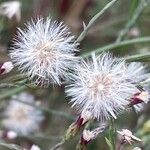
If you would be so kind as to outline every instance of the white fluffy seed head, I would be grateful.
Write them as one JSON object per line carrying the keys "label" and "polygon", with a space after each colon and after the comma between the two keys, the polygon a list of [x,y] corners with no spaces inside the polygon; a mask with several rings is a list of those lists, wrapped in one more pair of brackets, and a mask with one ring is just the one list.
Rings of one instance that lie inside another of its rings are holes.
{"label": "white fluffy seed head", "polygon": [[40,148],[38,146],[34,145],[33,144],[30,150],[40,150]]}
{"label": "white fluffy seed head", "polygon": [[53,21],[49,18],[46,19],[40,18],[35,21],[32,20],[31,23],[27,24],[25,29],[23,30],[19,29],[17,38],[14,41],[14,45],[10,52],[10,55],[15,64],[22,73],[29,77],[33,81],[37,84],[43,86],[47,86],[51,83],[60,84],[61,82],[60,83],[61,78],[65,77],[66,71],[73,66],[76,61],[77,61],[77,57],[74,56],[74,54],[77,50],[77,44],[74,40],[74,36],[71,36],[69,30],[62,22],[58,23],[57,21]]}
{"label": "white fluffy seed head", "polygon": [[[9,104],[6,108],[5,112],[4,113],[5,118],[2,122],[3,126],[8,130],[13,131],[19,134],[26,135],[27,135],[38,130],[41,122],[43,121],[44,117],[41,111],[30,105],[35,105],[34,97],[31,94],[24,92],[16,96],[13,96]],[[22,102],[19,102],[20,101]]]}
{"label": "white fluffy seed head", "polygon": [[124,110],[129,103],[130,98],[136,93],[140,91],[133,82],[138,82],[144,78],[144,74],[143,67],[140,63],[134,63],[128,64],[122,59],[113,58],[110,53],[104,53],[97,57],[93,53],[92,60],[84,61],[83,59],[80,64],[75,67],[75,73],[70,75],[70,80],[71,78],[72,83],[66,87],[66,92],[68,96],[72,97],[71,102],[74,104],[71,106],[75,107],[81,114],[84,111],[91,111],[93,118],[97,118],[99,120],[104,120],[102,121],[109,119],[112,115],[112,117],[116,118],[120,111]]}

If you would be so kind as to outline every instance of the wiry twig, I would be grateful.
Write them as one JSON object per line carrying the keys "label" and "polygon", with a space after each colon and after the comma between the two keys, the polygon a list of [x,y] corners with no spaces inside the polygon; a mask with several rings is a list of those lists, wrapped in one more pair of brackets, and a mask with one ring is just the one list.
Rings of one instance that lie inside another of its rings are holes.
{"label": "wiry twig", "polygon": [[[124,46],[133,44],[137,43],[141,43],[150,42],[150,37],[144,37],[140,38],[136,38],[136,39],[121,41],[123,42],[109,44],[105,46],[99,48],[93,51],[92,52],[99,53],[105,51],[112,50],[112,49]],[[91,53],[91,52],[87,52],[89,53],[84,53],[83,52],[82,57],[86,57],[92,54]]]}
{"label": "wiry twig", "polygon": [[83,32],[81,32],[81,33],[77,39],[76,41],[79,42],[81,42],[84,38],[86,35],[88,31],[91,27],[92,26],[93,26],[100,16],[109,8],[117,1],[119,0],[113,0],[110,2],[98,13],[90,20],[87,26],[85,26]]}
{"label": "wiry twig", "polygon": [[0,143],[0,146],[7,148],[11,150],[25,150],[17,145],[13,144],[12,144]]}
{"label": "wiry twig", "polygon": [[56,145],[49,149],[50,150],[58,150],[65,142],[63,139],[62,141],[56,144]]}
{"label": "wiry twig", "polygon": [[134,12],[132,17],[131,18],[127,23],[125,26],[126,27],[122,30],[120,32],[118,36],[116,41],[117,43],[121,41],[128,32],[134,25],[143,11],[144,9],[148,4],[149,2],[150,4],[150,0],[141,0],[139,4]]}

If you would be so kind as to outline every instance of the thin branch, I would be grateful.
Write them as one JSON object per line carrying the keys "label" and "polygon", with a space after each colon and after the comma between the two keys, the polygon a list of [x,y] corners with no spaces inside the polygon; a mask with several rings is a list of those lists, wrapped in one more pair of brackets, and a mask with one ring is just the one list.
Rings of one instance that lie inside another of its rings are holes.
{"label": "thin branch", "polygon": [[56,145],[49,149],[50,150],[58,150],[65,142],[63,139],[62,141],[56,144]]}
{"label": "thin branch", "polygon": [[[130,62],[131,61],[142,61],[143,60],[144,62],[145,59],[150,59],[150,53],[146,53],[144,54],[139,54],[126,57],[125,58],[126,60]],[[150,60],[149,60],[149,61],[150,61]]]}
{"label": "thin branch", "polygon": [[105,13],[105,11],[109,8],[117,1],[119,0],[113,0],[107,4],[104,8],[91,19],[88,24],[84,29],[82,33],[81,31],[81,34],[79,36],[76,41],[79,42],[81,42],[84,38],[86,35],[88,31],[91,27],[92,26],[93,26],[101,15]]}
{"label": "thin branch", "polygon": [[22,86],[15,88],[14,88],[10,90],[10,89],[4,93],[1,93],[0,96],[0,100],[3,99],[4,99],[13,95],[14,94],[18,93],[26,89],[28,87],[26,85],[22,85]]}
{"label": "thin branch", "polygon": [[129,20],[125,26],[126,27],[122,30],[120,32],[116,41],[117,43],[121,41],[122,41],[122,40],[124,37],[128,32],[134,25],[136,23],[144,9],[148,4],[149,2],[150,4],[150,0],[141,0],[139,4],[135,10],[132,17],[131,16],[131,20],[130,18]]}
{"label": "thin branch", "polygon": [[[138,38],[135,39],[122,41],[123,42],[109,44],[105,46],[99,48],[93,51],[92,52],[98,53],[100,53],[104,51],[108,51],[113,49],[116,48],[124,46],[129,45],[140,43],[150,42],[150,36],[146,37]],[[84,53],[80,56],[85,57],[86,57],[92,54],[91,53],[91,52],[88,52],[89,53]]]}

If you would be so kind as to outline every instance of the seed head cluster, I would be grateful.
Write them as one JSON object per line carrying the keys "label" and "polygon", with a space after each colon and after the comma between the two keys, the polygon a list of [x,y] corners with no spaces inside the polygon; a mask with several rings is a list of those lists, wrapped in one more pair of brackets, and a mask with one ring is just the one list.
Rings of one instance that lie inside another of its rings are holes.
{"label": "seed head cluster", "polygon": [[[147,74],[145,74],[144,66],[140,63],[126,63],[125,59],[117,58],[113,57],[111,53],[103,53],[98,56],[93,53],[90,59],[84,60],[81,58],[74,56],[76,51],[78,51],[77,46],[78,45],[74,38],[70,33],[68,28],[61,22],[53,21],[49,18],[46,19],[40,18],[35,21],[32,20],[31,22],[26,24],[26,28],[23,30],[18,28],[18,35],[14,40],[14,44],[10,51],[10,56],[15,66],[17,66],[19,71],[20,71],[32,81],[36,84],[42,86],[49,86],[50,83],[57,84],[61,85],[61,79],[66,79],[70,82],[66,87],[66,92],[67,96],[71,97],[72,107],[75,107],[80,114],[83,119],[83,123],[87,122],[88,120],[92,118],[104,121],[109,119],[110,117],[117,118],[118,114],[122,111],[126,109],[130,104],[130,100],[143,101],[149,101],[149,92],[141,91],[136,84],[146,79]],[[136,103],[132,101],[132,103]]]}

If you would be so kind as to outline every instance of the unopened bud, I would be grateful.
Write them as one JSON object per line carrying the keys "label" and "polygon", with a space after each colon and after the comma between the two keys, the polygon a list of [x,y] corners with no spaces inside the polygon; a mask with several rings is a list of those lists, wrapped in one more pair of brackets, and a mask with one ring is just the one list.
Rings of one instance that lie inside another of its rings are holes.
{"label": "unopened bud", "polygon": [[88,122],[88,121],[92,119],[92,115],[90,111],[89,110],[86,110],[82,111],[82,112],[78,119],[76,123],[81,126],[82,125],[83,125]]}
{"label": "unopened bud", "polygon": [[6,74],[11,71],[14,67],[15,66],[11,63],[13,62],[4,62],[6,63],[0,64],[0,75]]}
{"label": "unopened bud", "polygon": [[150,97],[149,93],[146,91],[141,91],[140,93],[136,93],[133,97],[129,105],[131,106],[144,102],[144,103],[148,103],[150,99],[149,99]]}

